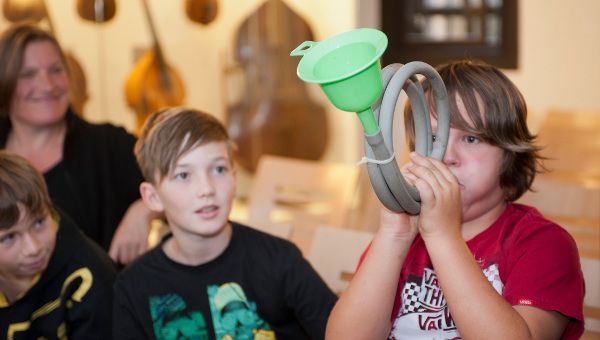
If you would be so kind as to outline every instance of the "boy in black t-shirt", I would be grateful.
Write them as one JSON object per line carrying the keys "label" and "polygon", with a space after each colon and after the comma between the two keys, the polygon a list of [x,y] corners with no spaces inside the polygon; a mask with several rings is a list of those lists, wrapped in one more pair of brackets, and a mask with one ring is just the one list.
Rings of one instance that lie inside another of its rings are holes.
{"label": "boy in black t-shirt", "polygon": [[320,339],[324,337],[326,322],[336,297],[292,243],[229,221],[229,215],[236,192],[236,170],[233,166],[231,141],[223,125],[213,117],[196,109],[180,108],[164,108],[150,116],[142,130],[135,149],[136,157],[146,181],[139,186],[143,200],[153,211],[165,213],[171,233],[163,239],[159,246],[143,256],[120,274],[115,287],[114,320],[114,339],[158,338],[239,339]]}

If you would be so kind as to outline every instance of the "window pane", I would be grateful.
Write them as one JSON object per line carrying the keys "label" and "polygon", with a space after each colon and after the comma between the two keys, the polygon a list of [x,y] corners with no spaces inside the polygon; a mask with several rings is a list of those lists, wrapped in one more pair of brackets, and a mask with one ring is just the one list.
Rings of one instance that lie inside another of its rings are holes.
{"label": "window pane", "polygon": [[496,46],[501,45],[502,41],[502,24],[501,17],[496,14],[488,14],[486,17],[486,37],[485,41],[487,45]]}

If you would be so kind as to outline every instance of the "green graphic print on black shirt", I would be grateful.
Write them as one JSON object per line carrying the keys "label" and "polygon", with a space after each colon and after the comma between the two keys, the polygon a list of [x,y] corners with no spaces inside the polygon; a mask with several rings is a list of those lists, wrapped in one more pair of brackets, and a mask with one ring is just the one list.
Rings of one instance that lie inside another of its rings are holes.
{"label": "green graphic print on black shirt", "polygon": [[[242,288],[236,283],[230,282],[220,286],[214,285],[208,285],[207,291],[216,339],[228,340],[232,339],[239,340],[254,339],[275,340],[275,335],[270,326],[259,317],[255,302],[248,301]],[[189,310],[183,298],[176,294],[168,294],[163,296],[151,296],[149,301],[155,335],[158,340],[183,339],[196,339],[200,340],[209,339],[208,330],[205,319],[201,311]]]}

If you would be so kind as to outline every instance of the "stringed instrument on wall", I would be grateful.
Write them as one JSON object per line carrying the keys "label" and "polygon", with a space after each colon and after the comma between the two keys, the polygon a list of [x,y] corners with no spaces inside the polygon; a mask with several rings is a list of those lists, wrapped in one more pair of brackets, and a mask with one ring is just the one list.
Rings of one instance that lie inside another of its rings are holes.
{"label": "stringed instrument on wall", "polygon": [[237,144],[236,160],[247,170],[254,171],[261,155],[266,154],[317,160],[324,154],[328,137],[328,132],[326,112],[323,106],[315,102],[308,96],[306,85],[296,77],[297,62],[290,56],[290,52],[303,42],[314,40],[311,30],[307,23],[281,0],[267,0],[258,10],[250,15],[242,24],[238,32],[236,48],[238,60],[245,70],[245,83],[244,96],[236,103],[230,106],[227,113],[227,124],[232,138]]}
{"label": "stringed instrument on wall", "polygon": [[143,5],[146,17],[149,25],[153,43],[153,47],[142,55],[134,67],[130,72],[125,83],[125,90],[126,100],[129,106],[135,110],[137,121],[137,125],[138,133],[148,116],[154,112],[166,106],[178,106],[182,104],[185,97],[185,90],[182,81],[176,72],[166,61],[161,47],[159,43],[147,0],[142,0]]}
{"label": "stringed instrument on wall", "polygon": [[77,11],[80,17],[86,20],[91,21],[97,23],[103,23],[110,20],[115,16],[116,10],[116,4],[114,0],[78,0],[77,5]]}
{"label": "stringed instrument on wall", "polygon": [[[44,18],[47,20],[50,31],[56,37],[52,21],[47,10],[46,4],[44,0],[3,0],[2,8],[4,17],[11,22],[30,21],[39,22]],[[64,54],[66,65],[69,71],[69,80],[70,104],[73,110],[79,115],[83,116],[84,105],[89,97],[87,91],[87,84],[84,71],[80,63],[70,52],[65,50]]]}
{"label": "stringed instrument on wall", "polygon": [[3,0],[2,7],[4,17],[11,22],[17,22],[30,20],[32,21],[39,22],[47,16],[46,8],[43,0]]}
{"label": "stringed instrument on wall", "polygon": [[186,0],[186,13],[189,19],[193,21],[201,24],[206,25],[214,21],[217,15],[218,11],[218,5],[217,0]]}

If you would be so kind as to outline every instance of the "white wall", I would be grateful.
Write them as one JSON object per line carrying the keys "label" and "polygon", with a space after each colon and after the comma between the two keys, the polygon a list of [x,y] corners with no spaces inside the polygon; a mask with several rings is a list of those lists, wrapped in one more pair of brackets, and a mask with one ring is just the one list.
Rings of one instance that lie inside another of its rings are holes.
{"label": "white wall", "polygon": [[519,70],[506,72],[522,91],[532,113],[532,128],[537,128],[549,109],[587,110],[600,111],[600,19],[600,0],[577,0],[573,1],[551,0],[521,0],[519,4]]}

